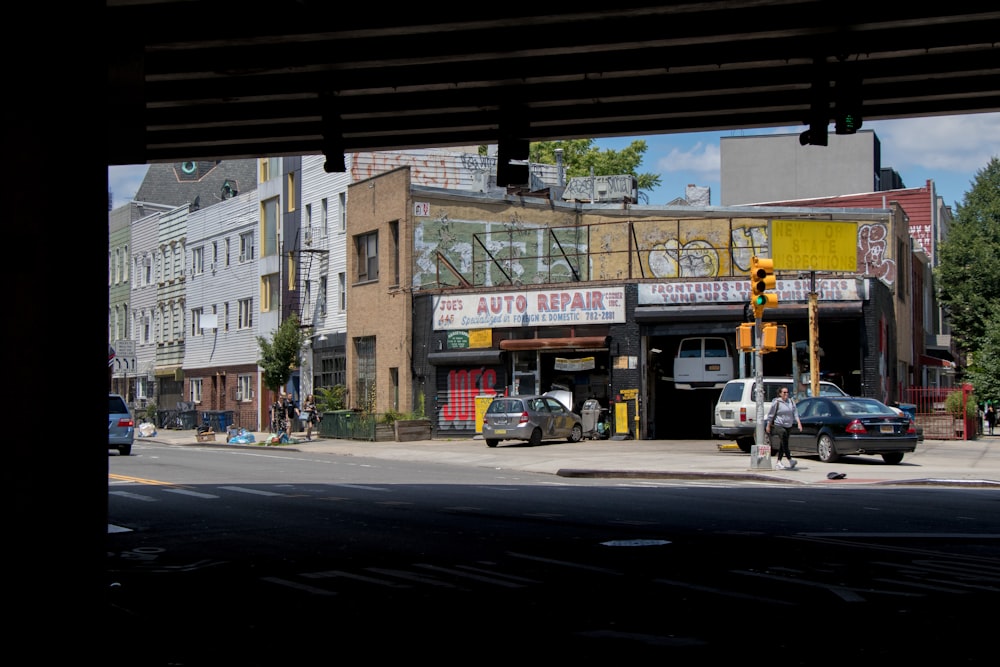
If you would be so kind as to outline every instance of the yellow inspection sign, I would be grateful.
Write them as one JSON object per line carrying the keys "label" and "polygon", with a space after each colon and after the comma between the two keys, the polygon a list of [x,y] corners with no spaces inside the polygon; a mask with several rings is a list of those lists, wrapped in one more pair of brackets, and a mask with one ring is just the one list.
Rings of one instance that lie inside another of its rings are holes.
{"label": "yellow inspection sign", "polygon": [[857,272],[858,223],[853,221],[801,220],[775,220],[770,221],[769,239],[775,269],[782,271],[822,271]]}

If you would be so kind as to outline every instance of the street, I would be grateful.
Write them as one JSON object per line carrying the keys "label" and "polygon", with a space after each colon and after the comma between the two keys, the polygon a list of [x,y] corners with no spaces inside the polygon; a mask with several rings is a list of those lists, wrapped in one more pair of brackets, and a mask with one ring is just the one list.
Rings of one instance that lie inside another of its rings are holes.
{"label": "street", "polygon": [[1000,586],[1000,494],[991,489],[757,486],[680,480],[569,479],[529,472],[331,455],[141,445],[136,456],[109,458],[108,586],[120,664],[296,664],[348,653],[371,659],[428,656],[445,663],[503,659],[539,655],[567,658],[665,658],[682,662],[742,658],[763,649],[769,663],[794,664],[922,660],[929,645],[947,644],[949,662],[981,665],[994,650],[986,626]]}

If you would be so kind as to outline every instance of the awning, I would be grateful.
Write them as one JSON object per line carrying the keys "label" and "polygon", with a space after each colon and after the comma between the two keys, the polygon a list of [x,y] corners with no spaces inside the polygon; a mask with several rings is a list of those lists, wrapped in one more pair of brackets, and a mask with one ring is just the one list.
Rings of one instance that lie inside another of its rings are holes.
{"label": "awning", "polygon": [[954,362],[928,355],[920,355],[919,357],[921,365],[928,366],[936,366],[954,369],[956,365]]}
{"label": "awning", "polygon": [[578,337],[540,338],[514,339],[500,340],[500,348],[504,350],[517,351],[583,349],[607,349],[609,336],[582,336]]}
{"label": "awning", "polygon": [[432,352],[428,354],[428,362],[433,365],[444,365],[477,366],[500,365],[504,360],[503,354],[500,350],[492,349],[485,349],[479,350],[468,350],[440,352]]}

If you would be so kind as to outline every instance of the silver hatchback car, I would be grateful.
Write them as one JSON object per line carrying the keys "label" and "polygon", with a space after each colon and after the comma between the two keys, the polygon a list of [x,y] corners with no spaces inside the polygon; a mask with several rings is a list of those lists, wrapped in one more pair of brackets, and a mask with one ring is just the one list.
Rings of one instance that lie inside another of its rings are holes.
{"label": "silver hatchback car", "polygon": [[108,449],[117,449],[120,455],[125,456],[130,455],[134,441],[135,423],[124,398],[120,394],[109,393],[108,431],[109,435]]}
{"label": "silver hatchback car", "polygon": [[544,395],[529,395],[525,396],[497,397],[489,405],[484,415],[482,430],[482,435],[489,447],[496,447],[501,440],[516,440],[525,441],[532,445],[539,445],[543,440],[564,439],[570,442],[579,442],[583,436],[581,416],[573,412],[552,396]]}

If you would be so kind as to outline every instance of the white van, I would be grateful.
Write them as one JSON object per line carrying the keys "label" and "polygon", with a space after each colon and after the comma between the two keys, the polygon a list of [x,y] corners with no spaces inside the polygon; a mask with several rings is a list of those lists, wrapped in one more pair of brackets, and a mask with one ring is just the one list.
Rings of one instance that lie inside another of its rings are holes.
{"label": "white van", "polygon": [[726,337],[692,337],[681,339],[674,361],[673,376],[676,389],[688,390],[699,389],[722,389],[728,381],[734,378],[734,362]]}

